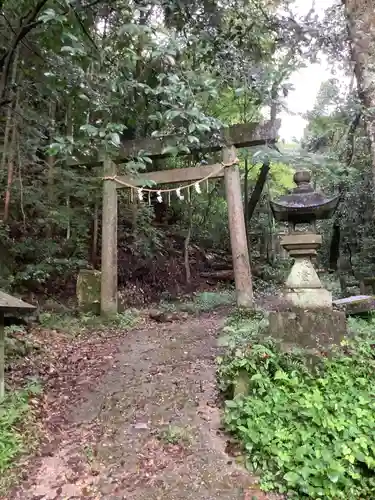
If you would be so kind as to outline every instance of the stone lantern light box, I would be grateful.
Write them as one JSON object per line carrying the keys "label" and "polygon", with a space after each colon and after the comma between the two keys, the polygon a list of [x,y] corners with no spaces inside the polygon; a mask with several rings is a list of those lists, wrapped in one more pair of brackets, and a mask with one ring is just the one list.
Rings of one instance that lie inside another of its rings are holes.
{"label": "stone lantern light box", "polygon": [[[302,170],[295,173],[294,180],[296,186],[290,193],[275,200],[271,201],[271,208],[276,221],[289,223],[289,233],[282,238],[281,244],[294,260],[293,266],[285,283],[285,298],[289,308],[288,312],[270,313],[270,326],[271,334],[289,336],[289,341],[306,346],[315,347],[334,343],[345,334],[346,329],[345,314],[332,309],[332,294],[324,288],[316,271],[313,262],[322,243],[322,237],[316,231],[316,221],[331,218],[339,203],[339,196],[328,197],[313,188],[310,183],[312,174],[307,170]],[[309,225],[309,230],[296,230],[297,225]]]}

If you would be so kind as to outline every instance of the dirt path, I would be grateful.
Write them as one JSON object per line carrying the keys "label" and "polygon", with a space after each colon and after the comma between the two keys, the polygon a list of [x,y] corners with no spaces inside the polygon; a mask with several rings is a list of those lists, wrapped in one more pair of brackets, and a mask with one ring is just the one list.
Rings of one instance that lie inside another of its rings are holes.
{"label": "dirt path", "polygon": [[214,358],[217,354],[216,335],[224,320],[219,312],[178,323],[154,326],[128,333],[116,339],[118,351],[107,367],[105,375],[97,378],[95,388],[86,392],[79,405],[75,405],[67,416],[67,422],[54,445],[46,449],[30,471],[24,474],[24,484],[7,499],[12,500],[115,499],[138,500],[240,500],[267,497],[250,490],[252,478],[239,468],[225,452],[226,441],[220,430],[220,416],[216,406]]}

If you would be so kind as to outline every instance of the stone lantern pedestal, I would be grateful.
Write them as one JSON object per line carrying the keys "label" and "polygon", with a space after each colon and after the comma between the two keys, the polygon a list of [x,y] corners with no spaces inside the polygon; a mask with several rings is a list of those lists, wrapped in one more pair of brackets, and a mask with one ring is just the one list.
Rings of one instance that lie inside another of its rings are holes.
{"label": "stone lantern pedestal", "polygon": [[332,309],[332,294],[324,288],[315,270],[312,260],[316,256],[318,248],[321,246],[322,240],[321,236],[312,232],[308,233],[295,232],[284,236],[280,243],[295,261],[285,284],[286,289],[285,294],[286,300],[293,306],[311,310],[320,309]]}
{"label": "stone lantern pedestal", "polygon": [[280,340],[283,348],[287,350],[295,346],[306,349],[313,355],[323,352],[328,352],[333,345],[338,345],[344,337],[346,333],[346,317],[344,312],[325,309],[308,310],[296,307],[287,311],[279,312],[271,312],[269,316],[269,334],[273,337]]}

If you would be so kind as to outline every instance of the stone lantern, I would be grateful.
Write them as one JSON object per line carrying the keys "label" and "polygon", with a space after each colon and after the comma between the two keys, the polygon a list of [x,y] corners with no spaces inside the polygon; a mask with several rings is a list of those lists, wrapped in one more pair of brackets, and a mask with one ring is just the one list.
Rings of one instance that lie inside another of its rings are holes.
{"label": "stone lantern", "polygon": [[[274,216],[277,221],[289,223],[289,233],[283,237],[281,244],[295,261],[286,283],[286,299],[295,306],[311,309],[332,307],[332,294],[324,289],[316,272],[312,261],[315,257],[322,243],[322,237],[316,233],[316,221],[331,218],[339,202],[339,195],[329,199],[321,193],[313,189],[310,183],[311,175],[309,171],[303,170],[295,173],[294,181],[297,186],[287,195],[281,197],[277,200],[270,203]],[[303,224],[310,228],[306,231],[296,230],[296,225]]]}
{"label": "stone lantern", "polygon": [[[270,325],[271,333],[286,336],[294,343],[312,346],[328,344],[334,342],[344,334],[346,329],[345,314],[332,310],[332,294],[324,288],[316,271],[313,262],[322,243],[322,236],[316,233],[316,221],[331,218],[339,202],[339,196],[329,197],[313,189],[310,183],[312,174],[306,170],[295,172],[294,179],[296,186],[290,193],[271,202],[272,211],[276,221],[289,223],[289,233],[283,237],[281,244],[294,260],[293,266],[285,283],[285,298],[289,308],[289,312],[272,313],[270,317]],[[298,225],[303,225],[306,227],[298,230]]]}

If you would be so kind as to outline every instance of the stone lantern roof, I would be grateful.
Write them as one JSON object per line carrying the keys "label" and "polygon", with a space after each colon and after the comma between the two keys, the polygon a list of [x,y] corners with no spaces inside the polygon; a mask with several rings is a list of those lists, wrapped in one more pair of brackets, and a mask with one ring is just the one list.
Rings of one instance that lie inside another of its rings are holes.
{"label": "stone lantern roof", "polygon": [[295,173],[293,179],[297,187],[291,190],[289,194],[282,196],[276,200],[270,202],[272,211],[276,221],[288,222],[294,224],[309,224],[319,220],[327,219],[331,218],[339,203],[339,195],[330,198],[318,191],[315,191],[311,184],[311,173],[307,170],[302,170]]}

